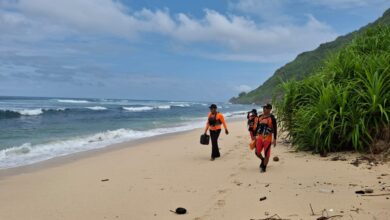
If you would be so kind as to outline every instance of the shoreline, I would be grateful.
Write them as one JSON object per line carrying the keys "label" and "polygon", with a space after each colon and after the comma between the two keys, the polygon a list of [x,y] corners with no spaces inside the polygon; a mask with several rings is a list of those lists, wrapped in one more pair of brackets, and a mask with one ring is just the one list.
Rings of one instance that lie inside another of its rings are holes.
{"label": "shoreline", "polygon": [[[138,147],[140,145],[145,144],[159,140],[164,140],[168,139],[173,138],[177,135],[189,133],[202,128],[193,128],[188,130],[156,135],[150,137],[146,137],[138,139],[120,142],[121,143],[110,144],[106,146],[99,148],[82,151],[68,154],[68,155],[54,157],[46,160],[41,161],[31,164],[8,168],[0,169],[0,180],[7,177],[27,173],[35,172],[40,170],[63,165],[74,162],[80,160],[114,151],[120,150],[124,148]],[[233,118],[229,118],[231,123],[237,122],[244,119],[237,117]]]}
{"label": "shoreline", "polygon": [[104,147],[73,153],[67,155],[55,157],[32,164],[9,168],[4,169],[0,169],[0,180],[7,177],[34,172],[50,168],[64,165],[81,160],[119,150],[126,148],[137,147],[140,145],[145,144],[156,141],[161,138],[162,139],[166,139],[173,138],[174,136],[189,132],[190,132],[199,128],[195,128],[190,130],[172,133],[156,135],[156,136],[121,142],[122,143],[111,144]]}

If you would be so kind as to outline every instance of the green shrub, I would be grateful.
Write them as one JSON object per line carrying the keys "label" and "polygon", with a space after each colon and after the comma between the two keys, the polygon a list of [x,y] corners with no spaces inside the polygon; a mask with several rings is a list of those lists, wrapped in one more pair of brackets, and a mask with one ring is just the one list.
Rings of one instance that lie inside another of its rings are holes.
{"label": "green shrub", "polygon": [[282,84],[284,94],[277,104],[277,113],[283,129],[287,132],[293,143],[299,150],[312,150],[316,152],[345,150],[352,149],[359,151],[369,150],[375,140],[381,136],[381,132],[389,128],[390,119],[390,26],[377,26],[367,30],[350,44],[337,53],[332,55],[314,75],[301,81],[289,81]]}

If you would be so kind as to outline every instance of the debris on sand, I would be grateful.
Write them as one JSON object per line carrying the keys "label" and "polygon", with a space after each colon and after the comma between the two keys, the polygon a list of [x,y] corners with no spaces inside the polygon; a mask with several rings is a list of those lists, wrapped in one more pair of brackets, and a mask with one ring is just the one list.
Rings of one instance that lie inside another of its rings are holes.
{"label": "debris on sand", "polygon": [[187,213],[187,210],[185,208],[179,207],[175,210],[176,211],[170,210],[170,211],[179,215],[182,215]]}
{"label": "debris on sand", "polygon": [[355,191],[356,194],[361,194],[362,195],[366,194],[370,194],[374,192],[374,190],[372,189],[367,188],[367,189]]}
{"label": "debris on sand", "polygon": [[325,151],[321,151],[323,152],[320,152],[320,156],[323,157],[327,157],[328,155],[329,154]]}
{"label": "debris on sand", "polygon": [[342,217],[342,215],[336,215],[327,217],[323,216],[316,219],[318,220],[326,220],[334,218]]}
{"label": "debris on sand", "polygon": [[366,195],[361,195],[364,196],[389,196],[390,194],[390,193],[386,193],[382,194],[378,194]]}
{"label": "debris on sand", "polygon": [[[316,219],[319,220],[326,220],[334,218],[343,217],[343,215],[337,215],[329,216],[329,214],[327,210],[325,208],[322,212],[322,216]],[[331,209],[328,211],[332,212],[335,210]],[[326,217],[325,215],[326,213]]]}
{"label": "debris on sand", "polygon": [[355,160],[350,163],[351,164],[357,167],[359,166],[361,162],[360,161],[357,157]]}
{"label": "debris on sand", "polygon": [[312,214],[313,217],[315,214],[313,209],[311,203],[309,204]]}
{"label": "debris on sand", "polygon": [[333,189],[327,189],[321,188],[319,191],[323,193],[332,193],[333,195],[334,191]]}
{"label": "debris on sand", "polygon": [[[260,219],[249,219],[252,220],[289,220],[291,219],[286,219],[282,218],[277,214],[274,215],[266,218]],[[269,215],[267,211],[266,213],[267,217]]]}
{"label": "debris on sand", "polygon": [[109,179],[103,179],[100,181],[104,182],[109,181]]}
{"label": "debris on sand", "polygon": [[261,201],[263,201],[267,199],[267,197],[263,196],[265,197],[261,197],[260,200]]}
{"label": "debris on sand", "polygon": [[331,157],[331,161],[346,161],[348,160],[344,157],[340,156],[336,156],[332,158]]}
{"label": "debris on sand", "polygon": [[371,189],[368,188],[363,191],[366,193],[370,193],[368,194],[375,192],[373,191],[375,190]]}
{"label": "debris on sand", "polygon": [[279,157],[278,156],[274,156],[273,159],[274,162],[278,162],[279,161]]}
{"label": "debris on sand", "polygon": [[242,184],[242,183],[236,180],[232,182],[234,183],[234,184],[238,186],[241,186]]}
{"label": "debris on sand", "polygon": [[358,212],[362,209],[359,208],[355,208],[357,209],[353,209],[349,210],[357,213],[360,213]]}

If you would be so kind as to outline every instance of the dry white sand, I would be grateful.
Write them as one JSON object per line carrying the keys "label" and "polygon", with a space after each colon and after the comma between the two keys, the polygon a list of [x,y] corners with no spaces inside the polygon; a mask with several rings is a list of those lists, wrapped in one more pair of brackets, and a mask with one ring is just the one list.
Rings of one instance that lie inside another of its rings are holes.
{"label": "dry white sand", "polygon": [[[180,134],[160,137],[137,144],[124,143],[118,148],[102,152],[94,152],[82,157],[73,156],[60,163],[43,163],[36,169],[26,168],[0,172],[0,220],[49,220],[64,219],[68,220],[131,219],[137,220],[150,219],[230,219],[235,220],[263,219],[277,214],[284,219],[316,219],[321,216],[322,210],[326,210],[329,215],[342,215],[341,219],[390,219],[390,196],[378,196],[366,197],[354,194],[356,190],[370,188],[374,190],[374,194],[390,193],[390,164],[383,164],[370,167],[366,163],[356,167],[349,163],[359,155],[352,154],[344,155],[348,161],[330,161],[334,155],[324,158],[304,152],[295,153],[286,145],[279,143],[276,148],[272,148],[272,156],[279,156],[280,162],[270,162],[267,173],[259,173],[259,161],[248,147],[249,139],[244,122],[233,122],[229,124],[230,135],[222,134],[220,140],[221,158],[210,162],[211,146],[200,146],[199,139],[202,129]],[[188,210],[188,214],[180,216],[168,211],[180,206],[184,207]],[[310,203],[316,216],[311,216]],[[258,201],[265,196],[266,200]]]}

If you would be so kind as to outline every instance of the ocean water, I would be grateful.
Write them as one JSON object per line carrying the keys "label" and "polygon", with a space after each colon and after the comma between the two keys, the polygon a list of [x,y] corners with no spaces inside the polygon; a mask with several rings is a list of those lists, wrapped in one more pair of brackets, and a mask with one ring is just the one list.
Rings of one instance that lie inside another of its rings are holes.
{"label": "ocean water", "polygon": [[[204,127],[210,103],[204,102],[185,102],[115,99],[91,99],[57,98],[4,97],[0,97],[0,169],[4,169],[26,165],[69,154],[105,147],[112,144],[165,134],[179,132]],[[245,112],[249,111],[254,106],[240,105],[235,105],[227,103],[216,103],[226,119],[237,117],[245,117]]]}

